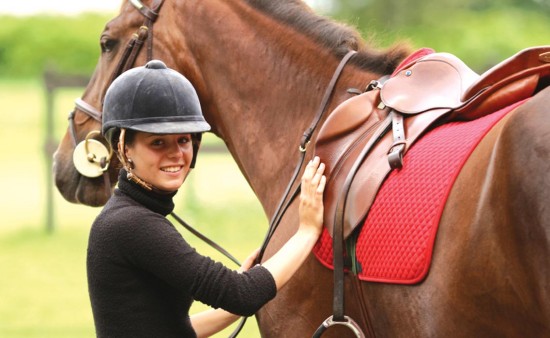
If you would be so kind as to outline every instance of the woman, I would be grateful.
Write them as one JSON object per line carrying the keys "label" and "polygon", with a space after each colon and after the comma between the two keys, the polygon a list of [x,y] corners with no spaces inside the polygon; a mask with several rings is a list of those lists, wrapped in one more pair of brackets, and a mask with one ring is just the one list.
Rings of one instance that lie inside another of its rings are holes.
{"label": "woman", "polygon": [[[120,173],[118,188],[94,222],[89,237],[87,264],[89,290],[97,337],[207,337],[225,328],[241,316],[250,316],[275,296],[305,260],[321,233],[323,212],[322,197],[325,185],[324,166],[317,157],[309,163],[303,175],[299,210],[300,220],[298,231],[275,255],[260,265],[250,267],[258,252],[253,252],[245,261],[239,271],[234,271],[196,252],[165,217],[175,208],[172,199],[195,163],[202,133],[211,129],[203,117],[195,90],[186,78],[157,60],[152,60],[146,66],[129,70],[116,79],[108,89],[105,99],[102,131],[117,154],[124,167]],[[194,299],[216,308],[190,317],[189,310]]]}

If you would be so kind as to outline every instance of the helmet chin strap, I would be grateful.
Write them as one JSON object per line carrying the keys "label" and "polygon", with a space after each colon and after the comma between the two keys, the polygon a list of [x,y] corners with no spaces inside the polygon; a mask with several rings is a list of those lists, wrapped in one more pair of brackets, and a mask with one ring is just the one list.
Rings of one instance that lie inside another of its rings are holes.
{"label": "helmet chin strap", "polygon": [[125,152],[125,139],[126,129],[121,127],[121,132],[119,137],[118,148],[118,156],[125,169],[127,173],[127,179],[139,185],[145,189],[149,191],[153,191],[153,186],[143,180],[133,173],[132,163],[127,159]]}

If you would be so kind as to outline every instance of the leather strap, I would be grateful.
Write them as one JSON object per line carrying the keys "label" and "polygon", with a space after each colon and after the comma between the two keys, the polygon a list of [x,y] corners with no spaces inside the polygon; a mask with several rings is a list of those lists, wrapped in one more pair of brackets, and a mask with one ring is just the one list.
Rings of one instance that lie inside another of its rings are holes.
{"label": "leather strap", "polygon": [[272,218],[267,232],[261,247],[256,263],[260,263],[264,255],[268,245],[271,239],[279,225],[284,214],[294,199],[298,194],[300,190],[300,184],[295,188],[292,194],[289,193],[295,184],[302,169],[306,154],[308,144],[314,132],[327,109],[329,101],[333,94],[336,83],[342,72],[344,67],[347,63],[357,52],[352,49],[343,57],[336,69],[326,89],[319,108],[310,125],[304,132],[299,147],[300,152],[298,161],[291,179],[285,190],[281,199]]}
{"label": "leather strap", "polygon": [[392,118],[393,143],[388,153],[388,159],[391,169],[401,169],[403,165],[403,156],[406,144],[405,131],[403,118],[402,114],[392,109],[390,114]]}
{"label": "leather strap", "polygon": [[[333,314],[324,321],[314,333],[313,338],[319,338],[329,327],[337,325],[345,326],[354,332],[356,337],[363,338],[365,336],[358,324],[349,317],[344,314],[345,303],[344,290],[344,246],[343,229],[344,213],[348,192],[356,173],[366,157],[374,147],[390,129],[392,124],[392,118],[389,114],[378,126],[373,136],[365,146],[359,155],[344,183],[343,191],[338,200],[336,209],[333,236],[333,265],[334,269],[333,276],[334,283],[333,290]],[[368,86],[368,91],[379,87],[380,86]]]}
{"label": "leather strap", "polygon": [[325,111],[328,106],[329,101],[332,96],[336,82],[338,79],[343,69],[347,63],[357,52],[352,50],[345,55],[339,64],[335,71],[331,80],[328,85],[324,95],[322,99],[320,107],[315,116],[312,123],[308,129],[304,133],[300,145],[300,149],[305,149],[310,140],[313,133],[317,127]]}
{"label": "leather strap", "polygon": [[78,98],[75,100],[75,104],[78,109],[84,112],[95,120],[99,122],[101,122],[102,118],[102,112],[98,111],[97,109],[81,99],[82,98]]}
{"label": "leather strap", "polygon": [[144,16],[150,20],[154,22],[158,17],[158,11],[163,1],[159,4],[155,6],[154,7],[153,5],[154,9],[152,9],[144,5],[141,1],[137,0],[130,0],[130,3]]}
{"label": "leather strap", "polygon": [[184,228],[203,241],[208,244],[215,249],[232,261],[237,265],[240,266],[241,264],[237,259],[226,250],[222,247],[201,233],[195,229],[187,223],[181,218],[173,212],[170,215],[180,223]]}
{"label": "leather strap", "polygon": [[372,149],[390,129],[392,124],[392,118],[389,114],[377,128],[373,136],[365,146],[358,157],[346,178],[341,195],[338,200],[335,215],[333,238],[334,293],[333,304],[333,317],[334,321],[345,321],[344,310],[344,243],[343,232],[344,214],[348,193],[352,182],[359,168]]}
{"label": "leather strap", "polygon": [[131,68],[132,68],[141,49],[146,40],[148,45],[147,50],[147,60],[151,60],[153,57],[153,24],[158,17],[160,9],[165,1],[163,0],[159,0],[150,8],[144,5],[138,0],[130,0],[130,2],[146,19],[144,23],[132,37],[128,43],[126,49],[121,58],[111,77],[110,82],[111,83],[121,74]]}

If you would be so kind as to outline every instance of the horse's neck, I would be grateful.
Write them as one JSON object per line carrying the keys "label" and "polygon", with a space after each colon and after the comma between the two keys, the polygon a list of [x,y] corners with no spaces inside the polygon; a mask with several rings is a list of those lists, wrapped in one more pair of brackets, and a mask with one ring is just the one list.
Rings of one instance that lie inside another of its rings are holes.
{"label": "horse's neck", "polygon": [[[213,125],[214,132],[223,139],[268,214],[270,214],[290,178],[298,156],[298,145],[303,132],[311,122],[319,106],[326,87],[339,61],[327,51],[293,30],[260,15],[235,8],[243,5],[233,1],[230,5],[212,5],[208,11],[201,11],[188,26],[193,28],[193,38],[187,38],[188,49],[192,49],[197,72],[195,80],[200,82],[199,89],[207,120]],[[337,91],[331,107],[349,95],[345,93],[346,82],[357,76],[348,71]]]}

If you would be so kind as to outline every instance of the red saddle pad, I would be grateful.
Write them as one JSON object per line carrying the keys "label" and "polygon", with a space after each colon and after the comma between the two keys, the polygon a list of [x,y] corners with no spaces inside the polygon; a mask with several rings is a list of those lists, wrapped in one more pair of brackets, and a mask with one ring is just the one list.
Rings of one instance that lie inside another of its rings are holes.
{"label": "red saddle pad", "polygon": [[[424,279],[429,269],[439,221],[452,186],[458,174],[469,156],[486,133],[506,114],[520,105],[522,101],[494,113],[472,121],[447,123],[432,130],[416,142],[405,155],[403,169],[393,171],[382,185],[358,236],[356,248],[356,255],[362,269],[358,274],[359,279],[367,281],[403,284],[414,284]],[[321,263],[332,269],[333,263],[332,238],[325,229],[314,249],[314,253]]]}

